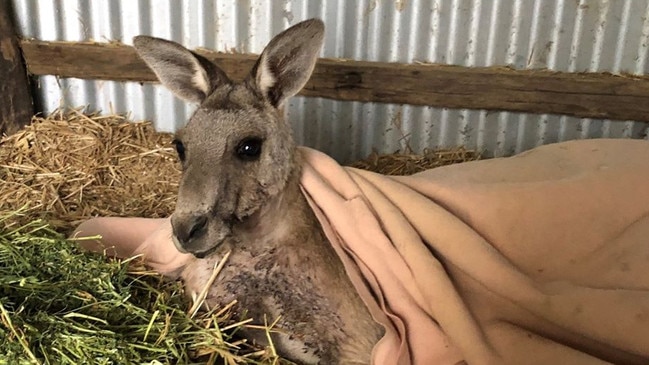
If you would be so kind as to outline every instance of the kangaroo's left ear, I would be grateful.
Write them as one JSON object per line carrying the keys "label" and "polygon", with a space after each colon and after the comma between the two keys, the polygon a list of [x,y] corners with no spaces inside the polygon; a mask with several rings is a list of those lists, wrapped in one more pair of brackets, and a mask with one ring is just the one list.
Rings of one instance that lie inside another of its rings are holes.
{"label": "kangaroo's left ear", "polygon": [[265,48],[252,70],[248,80],[274,107],[280,108],[286,100],[299,92],[310,78],[323,43],[324,33],[324,23],[318,19],[310,19],[297,24],[274,37]]}

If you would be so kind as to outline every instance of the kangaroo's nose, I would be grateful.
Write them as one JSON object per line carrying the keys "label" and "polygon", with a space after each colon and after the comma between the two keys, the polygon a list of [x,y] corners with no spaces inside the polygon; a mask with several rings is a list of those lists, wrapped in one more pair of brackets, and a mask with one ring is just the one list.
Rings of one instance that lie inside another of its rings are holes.
{"label": "kangaroo's nose", "polygon": [[178,216],[174,214],[171,219],[173,233],[181,245],[185,247],[193,240],[199,237],[205,233],[207,225],[207,217],[204,215],[190,215]]}

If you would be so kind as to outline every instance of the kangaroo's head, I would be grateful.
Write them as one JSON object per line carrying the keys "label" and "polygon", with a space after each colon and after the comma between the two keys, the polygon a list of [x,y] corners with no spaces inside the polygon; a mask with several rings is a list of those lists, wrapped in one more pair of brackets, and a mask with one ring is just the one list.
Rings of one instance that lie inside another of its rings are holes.
{"label": "kangaroo's head", "polygon": [[274,37],[262,52],[250,73],[242,82],[234,82],[214,63],[174,42],[147,36],[134,37],[134,46],[140,56],[155,73],[161,83],[182,99],[199,105],[185,126],[176,133],[175,142],[183,172],[180,183],[176,209],[171,218],[175,244],[181,252],[189,252],[198,257],[203,257],[210,253],[231,234],[234,226],[243,223],[283,191],[290,175],[296,167],[294,156],[295,145],[292,136],[290,124],[284,119],[282,109],[286,101],[301,90],[310,77],[323,42],[324,26],[320,20],[312,19],[297,24]]}

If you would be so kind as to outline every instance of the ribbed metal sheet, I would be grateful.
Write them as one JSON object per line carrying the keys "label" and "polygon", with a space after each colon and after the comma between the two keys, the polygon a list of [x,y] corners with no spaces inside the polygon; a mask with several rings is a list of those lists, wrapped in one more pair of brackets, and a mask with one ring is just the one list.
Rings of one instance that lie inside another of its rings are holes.
{"label": "ribbed metal sheet", "polygon": [[[304,19],[320,16],[326,23],[326,39],[322,56],[377,61],[415,62],[420,61],[470,66],[508,65],[517,68],[546,68],[562,71],[604,71],[616,73],[646,74],[649,70],[649,2],[645,0],[345,0],[293,0],[275,1],[253,0],[183,0],[61,0],[55,1],[13,0],[23,36],[45,40],[84,41],[120,41],[129,45],[134,35],[145,34],[172,39],[190,47],[203,47],[216,50],[259,53],[274,34]],[[478,111],[334,101],[314,98],[294,98],[287,112],[294,126],[298,142],[320,149],[345,162],[363,157],[372,151],[391,152],[408,147],[417,152],[427,147],[449,147],[462,145],[482,150],[488,156],[510,155],[541,144],[579,138],[647,138],[649,124],[626,121],[618,122],[547,115]],[[161,87],[134,83],[99,82],[41,77],[40,84],[44,107],[49,111],[61,105],[75,106],[88,105],[93,109],[131,114],[133,118],[153,120],[159,130],[172,131],[184,123],[191,110]]]}

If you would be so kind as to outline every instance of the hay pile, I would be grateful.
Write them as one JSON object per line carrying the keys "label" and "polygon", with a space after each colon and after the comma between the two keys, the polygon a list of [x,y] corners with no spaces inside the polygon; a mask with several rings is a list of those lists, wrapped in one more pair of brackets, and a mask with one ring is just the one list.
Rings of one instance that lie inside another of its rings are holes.
{"label": "hay pile", "polygon": [[34,117],[32,123],[19,132],[0,140],[0,215],[14,212],[24,207],[24,213],[5,223],[23,225],[35,219],[42,218],[58,231],[68,233],[80,222],[92,216],[125,216],[166,217],[173,211],[180,173],[170,135],[156,132],[150,123],[125,123],[125,117],[117,115],[105,116],[84,114],[79,110],[71,110],[67,112],[57,111],[46,118]]}
{"label": "hay pile", "polygon": [[[254,349],[232,336],[245,322],[229,317],[228,308],[191,318],[180,283],[163,280],[136,261],[124,262],[80,251],[74,243],[63,238],[82,221],[93,216],[124,216],[165,217],[173,211],[180,173],[170,134],[156,133],[150,122],[128,123],[124,116],[87,114],[80,109],[54,112],[46,118],[34,117],[31,124],[15,134],[0,139],[0,364],[73,364],[90,363],[113,364],[160,364],[214,363],[217,358],[228,364],[243,363],[275,364],[279,361],[272,349]],[[476,153],[462,149],[448,151],[427,151],[422,155],[374,155],[352,166],[389,174],[409,174],[433,167],[480,158]]]}
{"label": "hay pile", "polygon": [[423,154],[407,154],[397,153],[385,155],[380,155],[375,152],[370,155],[366,159],[354,162],[350,166],[375,172],[386,175],[411,175],[426,170],[456,163],[472,161],[480,159],[480,155],[474,151],[465,149],[464,147],[459,147],[455,149],[441,150],[424,149]]}

